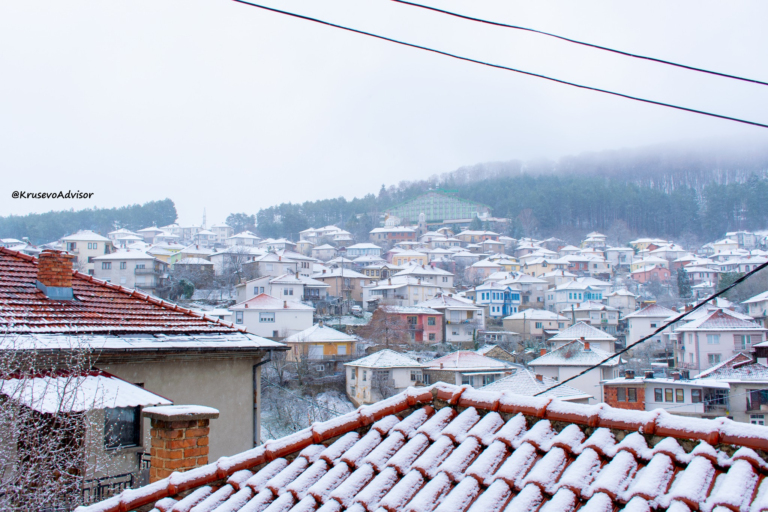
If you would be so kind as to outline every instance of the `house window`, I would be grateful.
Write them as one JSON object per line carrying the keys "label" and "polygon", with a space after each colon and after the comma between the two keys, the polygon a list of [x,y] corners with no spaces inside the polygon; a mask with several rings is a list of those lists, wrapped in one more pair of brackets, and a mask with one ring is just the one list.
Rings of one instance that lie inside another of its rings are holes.
{"label": "house window", "polygon": [[436,339],[436,334],[434,333],[429,333],[428,336],[428,340],[431,341],[435,341]]}
{"label": "house window", "polygon": [[259,293],[259,287],[255,286],[254,287],[253,291],[254,295],[258,295]]}
{"label": "house window", "polygon": [[262,323],[274,323],[275,321],[275,313],[273,312],[260,312],[259,315],[259,322]]}
{"label": "house window", "polygon": [[137,264],[135,268],[139,269],[143,269],[145,268],[145,264]]}
{"label": "house window", "polygon": [[138,446],[140,441],[140,407],[125,407],[123,408],[110,408],[104,409],[105,413],[104,440],[106,449],[114,449],[127,447]]}
{"label": "house window", "polygon": [[736,335],[736,343],[737,349],[746,350],[751,347],[751,337],[748,335]]}
{"label": "house window", "polygon": [[721,354],[717,353],[713,354],[708,354],[708,361],[710,365],[715,365],[720,363],[721,361]]}
{"label": "house window", "polygon": [[243,322],[243,312],[241,311],[236,311],[235,315],[237,324],[242,324]]}
{"label": "house window", "polygon": [[489,385],[489,384],[493,383],[496,379],[496,375],[484,375],[482,381],[483,379],[483,386]]}
{"label": "house window", "polygon": [[411,370],[410,375],[410,380],[413,382],[420,382],[422,379],[422,372],[420,371],[415,370]]}
{"label": "house window", "polygon": [[126,270],[127,268],[127,262],[120,262],[119,267],[120,270]]}
{"label": "house window", "polygon": [[350,388],[350,392],[352,396],[355,396],[356,394],[356,388],[355,386],[351,386]]}
{"label": "house window", "polygon": [[657,327],[657,323],[651,323],[650,326],[651,328],[655,328]]}
{"label": "house window", "polygon": [[429,374],[424,374],[423,377],[423,382],[425,385],[429,385],[431,380]]}
{"label": "house window", "polygon": [[673,402],[673,389],[667,388],[665,390],[665,402]]}
{"label": "house window", "polygon": [[720,335],[718,334],[707,334],[707,344],[719,344],[720,339]]}
{"label": "house window", "polygon": [[662,389],[660,388],[654,388],[654,398],[655,402],[663,402],[663,396]]}
{"label": "house window", "polygon": [[542,328],[542,322],[536,322],[535,324],[535,328],[540,329]]}
{"label": "house window", "polygon": [[111,270],[111,262],[102,262],[102,270]]}
{"label": "house window", "polygon": [[682,389],[676,389],[675,393],[676,395],[676,402],[681,403],[685,401],[684,396],[684,390]]}
{"label": "house window", "polygon": [[467,375],[462,375],[462,380],[461,384],[464,385],[472,385],[472,377]]}
{"label": "house window", "polygon": [[434,326],[436,325],[436,321],[435,317],[428,317],[427,322],[429,326]]}
{"label": "house window", "polygon": [[621,402],[625,402],[626,400],[626,388],[620,387],[618,388],[617,389],[617,401]]}
{"label": "house window", "polygon": [[637,402],[637,389],[635,388],[627,388],[627,401],[630,402]]}
{"label": "house window", "polygon": [[362,381],[365,382],[367,381],[367,370],[363,370],[362,377]]}
{"label": "house window", "polygon": [[702,401],[702,390],[698,389],[692,389],[691,392],[691,397],[692,403],[701,403]]}
{"label": "house window", "polygon": [[346,355],[347,353],[347,346],[345,345],[338,345],[337,348],[337,355]]}
{"label": "house window", "polygon": [[750,417],[750,423],[756,425],[765,425],[764,415],[760,414],[751,414]]}
{"label": "house window", "polygon": [[356,380],[357,376],[356,368],[352,367],[351,369],[350,367],[350,377],[352,380]]}
{"label": "house window", "polygon": [[560,322],[559,324],[558,322],[558,328],[560,329],[564,329],[564,323]]}

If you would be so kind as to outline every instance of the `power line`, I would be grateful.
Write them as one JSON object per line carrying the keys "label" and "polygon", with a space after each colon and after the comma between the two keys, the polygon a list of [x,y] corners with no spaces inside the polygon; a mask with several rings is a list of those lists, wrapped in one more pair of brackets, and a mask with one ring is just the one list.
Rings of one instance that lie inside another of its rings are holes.
{"label": "power line", "polygon": [[640,102],[707,116],[768,129],[768,125],[756,122],[676,105],[638,97],[626,94],[567,81],[549,76],[470,58],[424,46],[419,45],[344,26],[291,12],[273,8],[243,0],[232,0],[238,3],[312,22],[394,43],[404,46],[419,49],[460,60],[543,79],[561,84],[611,95]]}
{"label": "power line", "polygon": [[690,310],[683,313],[658,328],[651,334],[642,338],[635,343],[626,347],[596,364],[573,376],[533,396],[538,396],[563,385],[595,369],[600,367],[604,364],[657,335],[671,325],[685,318],[705,305],[710,301],[724,294],[756,273],[763,269],[768,267],[768,262],[765,262],[739,278],[722,290],[711,295],[705,300],[700,302]]}
{"label": "power line", "polygon": [[768,86],[768,82],[728,74],[687,65],[652,57],[640,55],[577,40],[551,33],[531,28],[497,22],[489,20],[468,16],[453,12],[433,7],[404,0],[391,0],[395,2],[420,8],[467,20],[478,22],[495,26],[530,32],[551,37],[568,42],[625,56],[649,61],[681,68],[692,71],[704,73],[761,85]]}

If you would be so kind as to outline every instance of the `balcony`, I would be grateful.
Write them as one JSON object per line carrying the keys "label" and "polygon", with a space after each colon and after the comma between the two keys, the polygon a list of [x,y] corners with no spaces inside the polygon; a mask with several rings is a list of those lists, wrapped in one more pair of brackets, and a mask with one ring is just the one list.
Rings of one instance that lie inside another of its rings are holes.
{"label": "balcony", "polygon": [[451,325],[459,325],[474,326],[478,326],[483,325],[481,321],[477,319],[464,319],[462,320],[452,320],[446,321],[446,324]]}
{"label": "balcony", "polygon": [[411,331],[420,332],[424,331],[424,325],[423,323],[413,324],[409,323],[408,326],[408,330]]}
{"label": "balcony", "polygon": [[312,354],[306,354],[305,356],[308,360],[313,361],[329,361],[342,362],[351,361],[359,358],[360,357],[350,354],[318,354],[320,355]]}
{"label": "balcony", "polygon": [[152,267],[148,268],[135,268],[135,272],[134,270],[135,275],[159,275],[160,271],[159,270]]}

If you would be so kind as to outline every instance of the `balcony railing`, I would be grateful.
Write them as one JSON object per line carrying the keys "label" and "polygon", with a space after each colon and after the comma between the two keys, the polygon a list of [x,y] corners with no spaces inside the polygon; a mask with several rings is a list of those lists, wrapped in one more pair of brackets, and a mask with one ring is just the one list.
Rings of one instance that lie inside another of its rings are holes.
{"label": "balcony railing", "polygon": [[461,325],[476,326],[481,325],[481,324],[480,320],[476,319],[465,319],[461,320],[450,320],[445,322],[449,325]]}
{"label": "balcony railing", "polygon": [[413,324],[409,323],[408,326],[408,330],[411,331],[423,331],[424,329],[424,325],[423,323]]}
{"label": "balcony railing", "polygon": [[311,354],[307,354],[303,357],[305,357],[309,360],[314,361],[350,361],[360,357],[354,355],[348,354],[343,355],[333,354],[323,354],[317,355]]}
{"label": "balcony railing", "polygon": [[160,273],[159,269],[156,269],[152,267],[148,268],[137,268],[139,267],[135,268],[135,275],[145,275],[160,274]]}

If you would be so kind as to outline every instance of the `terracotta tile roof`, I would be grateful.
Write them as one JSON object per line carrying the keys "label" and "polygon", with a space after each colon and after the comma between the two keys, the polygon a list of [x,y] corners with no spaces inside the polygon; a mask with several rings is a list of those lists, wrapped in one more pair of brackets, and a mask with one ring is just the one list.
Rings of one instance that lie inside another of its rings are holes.
{"label": "terracotta tile roof", "polygon": [[157,333],[174,334],[246,332],[220,320],[207,319],[191,311],[134,290],[105,282],[73,270],[72,288],[77,301],[58,301],[47,298],[35,285],[37,277],[37,259],[5,248],[0,248],[0,330],[11,333],[38,334],[76,333],[80,334]]}
{"label": "terracotta tile roof", "polygon": [[[585,348],[585,344],[579,340],[574,340],[535,359],[529,362],[529,366],[573,366],[586,367],[599,363],[614,353],[605,351],[596,346],[592,346],[588,349]],[[603,364],[603,366],[616,366],[620,364],[620,358],[617,357]]]}
{"label": "terracotta tile roof", "polygon": [[706,420],[675,416],[661,410],[649,412],[615,409],[603,404],[591,406],[538,397],[531,397],[439,384],[428,388],[410,389],[396,396],[231,457],[185,473],[177,473],[137,490],[129,490],[79,512],[114,512],[153,507],[160,512],[188,510],[251,511],[459,512],[522,511],[560,512],[629,511],[760,511],[768,509],[768,466],[763,458],[768,447],[768,427],[734,423],[729,419]]}
{"label": "terracotta tile roof", "polygon": [[758,323],[750,319],[746,319],[741,315],[732,314],[729,310],[721,309],[716,309],[706,315],[691,321],[681,326],[676,328],[676,331],[696,331],[701,330],[722,331],[731,330],[764,332],[767,330]]}
{"label": "terracotta tile roof", "polygon": [[583,339],[587,341],[600,340],[615,341],[616,338],[605,332],[583,322],[584,321],[580,321],[575,324],[561,331],[550,339],[550,341],[557,341]]}

